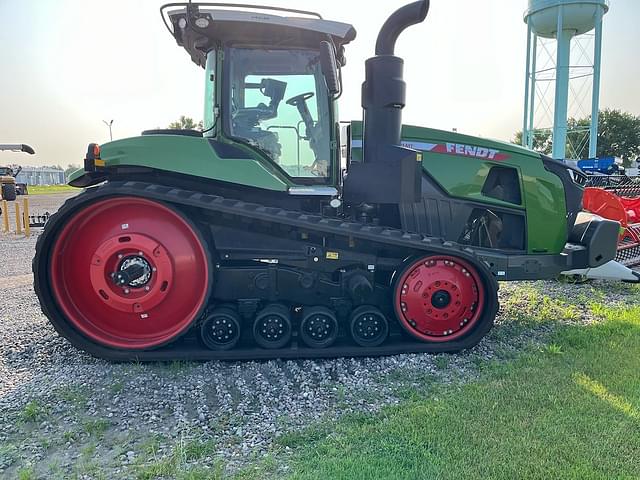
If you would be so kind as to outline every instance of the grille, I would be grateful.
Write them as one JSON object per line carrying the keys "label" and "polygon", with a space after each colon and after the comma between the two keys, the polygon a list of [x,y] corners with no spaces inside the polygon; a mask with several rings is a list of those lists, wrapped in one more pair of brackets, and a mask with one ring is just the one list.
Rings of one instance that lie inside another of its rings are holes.
{"label": "grille", "polygon": [[626,197],[636,197],[640,196],[640,176],[612,175],[596,175],[592,176],[589,176],[586,186],[591,187],[601,188],[616,194],[616,195]]}
{"label": "grille", "polygon": [[640,265],[640,243],[632,242],[624,242],[619,245],[618,250],[616,257],[616,261],[617,261],[628,267]]}

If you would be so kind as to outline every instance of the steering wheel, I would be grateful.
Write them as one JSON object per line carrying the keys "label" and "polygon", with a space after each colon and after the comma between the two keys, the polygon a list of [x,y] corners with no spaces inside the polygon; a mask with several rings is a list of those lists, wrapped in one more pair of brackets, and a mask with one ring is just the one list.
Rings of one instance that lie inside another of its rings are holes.
{"label": "steering wheel", "polygon": [[295,106],[302,101],[306,101],[314,96],[314,92],[308,92],[289,98],[286,102],[286,104],[293,106]]}

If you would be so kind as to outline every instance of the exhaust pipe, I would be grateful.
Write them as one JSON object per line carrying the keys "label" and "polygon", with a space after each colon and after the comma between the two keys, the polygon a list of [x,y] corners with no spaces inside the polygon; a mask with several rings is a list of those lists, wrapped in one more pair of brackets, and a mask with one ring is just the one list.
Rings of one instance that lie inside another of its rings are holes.
{"label": "exhaust pipe", "polygon": [[364,112],[363,163],[359,165],[352,164],[345,182],[345,198],[354,202],[381,203],[413,203],[421,201],[421,153],[401,146],[402,111],[406,101],[406,85],[403,79],[403,59],[394,55],[395,45],[400,34],[408,27],[420,23],[426,18],[429,7],[429,0],[422,0],[407,5],[399,9],[388,18],[379,32],[375,50],[376,56],[368,59],[365,65],[365,81],[362,87],[362,105]]}
{"label": "exhaust pipe", "polygon": [[364,162],[376,162],[381,160],[379,153],[384,145],[400,145],[402,121],[402,113],[406,100],[406,85],[403,79],[403,59],[394,55],[395,45],[398,37],[408,27],[422,22],[426,17],[429,7],[429,0],[422,0],[404,6],[391,15],[384,24],[379,33],[376,44],[376,56],[368,59],[365,67],[366,75],[362,93],[362,104],[364,111]]}
{"label": "exhaust pipe", "polygon": [[409,4],[399,9],[390,16],[384,24],[379,33],[377,40],[375,53],[377,56],[384,55],[394,55],[395,45],[398,37],[404,30],[410,26],[418,24],[424,21],[428,13],[429,7],[429,0],[424,0]]}

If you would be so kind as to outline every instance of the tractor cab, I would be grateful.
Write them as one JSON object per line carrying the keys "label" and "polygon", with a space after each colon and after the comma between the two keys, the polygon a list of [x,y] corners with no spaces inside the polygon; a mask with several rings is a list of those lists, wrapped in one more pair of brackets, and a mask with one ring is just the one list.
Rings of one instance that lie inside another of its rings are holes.
{"label": "tractor cab", "polygon": [[168,28],[179,44],[187,50],[195,63],[205,68],[206,87],[204,125],[205,135],[224,143],[247,147],[296,185],[335,185],[339,177],[338,123],[335,100],[339,93],[338,69],[344,62],[344,45],[355,38],[356,32],[351,25],[324,20],[317,13],[277,8],[257,8],[234,5],[234,10],[227,10],[216,4],[191,4],[168,12],[163,17]]}

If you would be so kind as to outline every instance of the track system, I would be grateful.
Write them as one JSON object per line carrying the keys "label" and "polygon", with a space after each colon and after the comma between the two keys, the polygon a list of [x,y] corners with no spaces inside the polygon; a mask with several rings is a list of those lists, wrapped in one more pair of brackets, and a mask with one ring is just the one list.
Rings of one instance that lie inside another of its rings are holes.
{"label": "track system", "polygon": [[[35,289],[43,310],[58,332],[79,348],[106,359],[152,361],[183,359],[218,359],[233,360],[387,355],[400,353],[458,351],[475,345],[491,328],[497,311],[497,282],[485,262],[467,247],[394,229],[243,202],[192,191],[141,182],[111,181],[70,199],[50,219],[37,244],[33,265]],[[241,239],[252,239],[244,249]]]}

